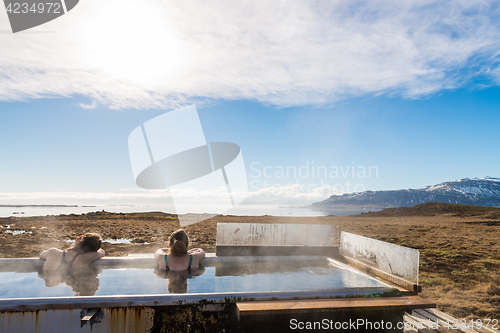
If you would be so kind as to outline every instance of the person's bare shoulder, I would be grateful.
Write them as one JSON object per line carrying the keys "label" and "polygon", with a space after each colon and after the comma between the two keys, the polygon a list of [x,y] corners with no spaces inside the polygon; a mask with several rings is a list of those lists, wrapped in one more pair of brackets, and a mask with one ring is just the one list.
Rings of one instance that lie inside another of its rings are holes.
{"label": "person's bare shoulder", "polygon": [[51,256],[55,254],[61,253],[62,251],[56,248],[50,248],[48,249],[43,251],[39,254],[39,258],[43,260],[46,260]]}
{"label": "person's bare shoulder", "polygon": [[160,248],[154,253],[154,257],[156,261],[164,260],[163,259],[163,257],[168,253],[168,249]]}
{"label": "person's bare shoulder", "polygon": [[161,248],[157,250],[154,255],[154,258],[158,265],[160,269],[164,270],[166,267],[164,260],[165,255],[167,255],[169,249],[167,248]]}

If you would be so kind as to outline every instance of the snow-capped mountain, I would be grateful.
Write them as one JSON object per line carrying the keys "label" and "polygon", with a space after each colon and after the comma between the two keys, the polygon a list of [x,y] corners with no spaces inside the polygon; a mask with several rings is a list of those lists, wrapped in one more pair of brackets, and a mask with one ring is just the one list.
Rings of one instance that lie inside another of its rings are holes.
{"label": "snow-capped mountain", "polygon": [[409,189],[382,191],[369,191],[339,195],[334,195],[323,201],[311,205],[311,208],[321,210],[328,210],[339,207],[352,206],[376,208],[397,207],[410,207],[432,201],[437,202],[496,207],[500,205],[500,178],[492,177],[486,177],[481,179],[477,178],[470,179],[466,178],[459,180],[446,182],[418,189]]}

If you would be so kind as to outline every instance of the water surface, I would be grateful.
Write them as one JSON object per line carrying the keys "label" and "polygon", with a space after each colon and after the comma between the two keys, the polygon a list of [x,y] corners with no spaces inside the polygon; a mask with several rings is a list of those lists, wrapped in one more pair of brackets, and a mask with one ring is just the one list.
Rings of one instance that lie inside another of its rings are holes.
{"label": "water surface", "polygon": [[247,266],[217,267],[209,267],[193,270],[191,275],[187,272],[167,272],[156,269],[107,269],[103,270],[91,269],[85,271],[78,276],[62,277],[56,274],[29,272],[25,273],[5,272],[0,273],[0,298],[24,298],[45,297],[135,295],[180,293],[205,293],[315,290],[341,288],[387,287],[387,285],[375,279],[344,269],[327,264],[313,265],[306,263],[291,265],[267,265],[262,264]]}

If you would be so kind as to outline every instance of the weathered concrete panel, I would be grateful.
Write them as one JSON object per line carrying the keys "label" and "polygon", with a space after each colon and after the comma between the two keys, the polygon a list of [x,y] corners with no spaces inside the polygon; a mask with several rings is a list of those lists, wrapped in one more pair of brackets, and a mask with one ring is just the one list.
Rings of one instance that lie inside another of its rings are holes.
{"label": "weathered concrete panel", "polygon": [[340,238],[340,247],[339,251],[341,255],[350,257],[388,273],[418,284],[419,251],[418,250],[381,241],[349,233],[342,232]]}
{"label": "weathered concrete panel", "polygon": [[217,246],[339,246],[339,227],[335,225],[286,224],[269,224],[247,223],[218,223],[217,228]]}

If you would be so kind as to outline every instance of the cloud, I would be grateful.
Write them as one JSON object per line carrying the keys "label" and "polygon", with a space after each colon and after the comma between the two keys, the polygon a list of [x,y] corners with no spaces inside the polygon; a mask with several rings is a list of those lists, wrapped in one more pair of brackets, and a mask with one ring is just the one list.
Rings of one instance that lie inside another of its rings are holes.
{"label": "cloud", "polygon": [[333,195],[341,194],[341,192],[338,188],[331,186],[326,186],[318,188],[314,187],[310,188],[306,185],[292,184],[294,185],[276,186],[261,189],[249,193],[243,203],[249,205],[264,205],[268,204],[279,205],[286,205],[303,206],[324,200]]}
{"label": "cloud", "polygon": [[[16,34],[2,34],[0,40],[0,100],[6,101],[81,95],[90,99],[81,107],[90,108],[100,105],[112,108],[172,108],[191,103],[203,104],[222,99],[234,100],[249,99],[280,107],[303,105],[325,105],[354,96],[389,94],[415,98],[462,86],[479,76],[490,85],[499,84],[500,14],[496,1],[255,1],[239,2],[173,1],[145,0],[140,2],[128,0],[85,0],[69,13],[44,25]],[[0,10],[0,31],[10,30],[6,13]]]}
{"label": "cloud", "polygon": [[3,204],[11,205],[14,204],[70,204],[75,205],[90,204],[94,205],[111,204],[130,204],[136,202],[144,203],[150,200],[156,200],[159,202],[167,200],[171,198],[169,190],[148,190],[140,191],[128,190],[130,191],[110,192],[28,192],[6,193],[0,193],[0,199]]}
{"label": "cloud", "polygon": [[93,109],[97,107],[97,105],[96,101],[92,101],[92,103],[88,104],[80,103],[79,106],[85,109]]}

